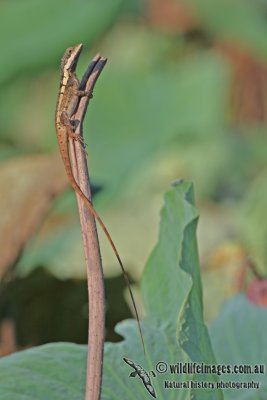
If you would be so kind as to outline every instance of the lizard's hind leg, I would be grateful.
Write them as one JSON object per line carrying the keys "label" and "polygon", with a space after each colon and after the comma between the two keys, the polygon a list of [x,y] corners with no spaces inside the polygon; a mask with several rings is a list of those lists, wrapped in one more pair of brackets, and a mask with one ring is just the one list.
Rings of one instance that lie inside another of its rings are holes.
{"label": "lizard's hind leg", "polygon": [[74,127],[75,121],[70,120],[69,116],[68,116],[67,112],[62,112],[61,116],[60,117],[62,122],[67,128],[67,132],[68,138],[79,142],[81,144],[82,148],[86,155],[88,155],[85,149],[85,145],[86,147],[83,137],[79,134],[74,132]]}
{"label": "lizard's hind leg", "polygon": [[85,153],[87,157],[88,156],[88,152],[87,154],[85,147],[86,147],[86,144],[83,137],[79,134],[74,132],[73,131],[72,129],[68,129],[68,131],[67,131],[69,139],[71,139],[77,141],[81,144],[82,149]]}

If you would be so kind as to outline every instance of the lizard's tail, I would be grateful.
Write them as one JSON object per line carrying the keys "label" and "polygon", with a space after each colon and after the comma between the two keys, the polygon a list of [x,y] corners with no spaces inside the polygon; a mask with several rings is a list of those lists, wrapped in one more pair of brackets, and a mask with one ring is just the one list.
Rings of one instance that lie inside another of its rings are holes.
{"label": "lizard's tail", "polygon": [[145,347],[144,338],[142,332],[140,320],[136,305],[130,284],[129,278],[126,269],[125,269],[116,247],[104,223],[95,209],[92,203],[83,192],[75,180],[75,184],[73,183],[74,188],[77,193],[81,196],[84,201],[84,203],[89,212],[94,216],[99,223],[107,238],[115,254],[119,264],[121,268],[126,282],[134,309],[135,314],[141,339],[143,350],[145,355]]}

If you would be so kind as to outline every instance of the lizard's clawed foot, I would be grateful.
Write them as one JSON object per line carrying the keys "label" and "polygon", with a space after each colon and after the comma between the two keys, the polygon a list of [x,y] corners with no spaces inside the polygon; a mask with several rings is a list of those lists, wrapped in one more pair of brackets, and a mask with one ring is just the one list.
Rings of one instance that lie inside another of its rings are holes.
{"label": "lizard's clawed foot", "polygon": [[79,142],[83,147],[85,147],[85,144],[84,139],[80,134],[72,132],[70,132],[69,135],[70,138],[76,141],[80,141]]}
{"label": "lizard's clawed foot", "polygon": [[82,148],[82,149],[88,157],[88,154],[85,149],[86,148],[86,144],[83,137],[80,134],[72,132],[69,132],[69,138],[71,138],[73,140],[77,141],[81,144]]}
{"label": "lizard's clawed foot", "polygon": [[92,91],[78,90],[76,93],[77,96],[82,97],[89,97],[89,99],[93,98],[93,95]]}

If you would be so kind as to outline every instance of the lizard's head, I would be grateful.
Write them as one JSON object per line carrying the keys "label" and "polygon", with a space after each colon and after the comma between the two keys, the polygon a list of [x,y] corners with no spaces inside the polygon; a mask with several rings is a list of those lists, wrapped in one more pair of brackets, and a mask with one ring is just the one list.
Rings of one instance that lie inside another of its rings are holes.
{"label": "lizard's head", "polygon": [[61,63],[61,68],[62,70],[66,70],[67,69],[69,71],[74,72],[80,55],[83,45],[81,44],[79,44],[72,47],[67,48],[62,58]]}

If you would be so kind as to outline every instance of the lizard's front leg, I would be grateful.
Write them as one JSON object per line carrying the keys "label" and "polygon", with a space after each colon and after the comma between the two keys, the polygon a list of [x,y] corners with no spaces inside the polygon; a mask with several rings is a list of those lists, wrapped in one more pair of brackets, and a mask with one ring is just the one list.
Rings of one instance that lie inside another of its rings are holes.
{"label": "lizard's front leg", "polygon": [[89,97],[89,99],[93,98],[93,94],[92,91],[80,90],[78,90],[74,93],[79,97]]}

